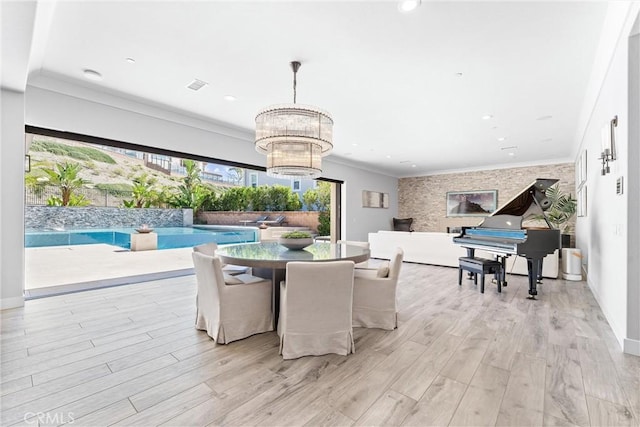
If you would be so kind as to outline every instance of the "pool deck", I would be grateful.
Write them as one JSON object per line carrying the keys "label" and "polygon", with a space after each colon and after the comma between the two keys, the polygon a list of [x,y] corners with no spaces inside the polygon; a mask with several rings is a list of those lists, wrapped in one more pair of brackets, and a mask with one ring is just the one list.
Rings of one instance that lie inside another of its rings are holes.
{"label": "pool deck", "polygon": [[185,248],[131,252],[120,247],[104,244],[25,248],[25,297],[31,298],[98,288],[193,274],[193,265],[191,256],[192,248]]}

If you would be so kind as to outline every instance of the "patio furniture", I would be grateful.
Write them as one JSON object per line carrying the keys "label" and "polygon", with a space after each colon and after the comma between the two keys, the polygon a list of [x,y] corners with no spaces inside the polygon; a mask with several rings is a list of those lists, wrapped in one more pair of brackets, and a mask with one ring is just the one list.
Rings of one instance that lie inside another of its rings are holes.
{"label": "patio furniture", "polygon": [[268,215],[262,215],[264,216],[260,216],[254,220],[240,220],[239,222],[245,226],[246,226],[249,224],[257,224],[260,222],[268,219]]}
{"label": "patio furniture", "polygon": [[284,215],[280,215],[271,220],[263,220],[257,221],[258,224],[268,226],[277,226],[282,225],[288,223],[286,222],[286,218]]}

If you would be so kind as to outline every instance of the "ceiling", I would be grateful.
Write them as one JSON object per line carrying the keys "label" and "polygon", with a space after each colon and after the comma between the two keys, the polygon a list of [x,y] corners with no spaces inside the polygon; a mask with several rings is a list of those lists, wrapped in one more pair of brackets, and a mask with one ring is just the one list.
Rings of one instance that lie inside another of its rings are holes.
{"label": "ceiling", "polygon": [[[28,83],[42,88],[57,80],[73,83],[252,131],[256,112],[268,105],[293,101],[291,60],[302,61],[297,86],[297,103],[314,105],[330,112],[334,119],[334,148],[330,160],[363,165],[369,169],[399,177],[458,170],[571,160],[580,113],[607,8],[606,2],[589,1],[551,2],[433,2],[427,0],[413,13],[400,13],[395,1],[211,1],[101,2],[62,1],[45,3],[37,16]],[[89,81],[82,73],[87,68],[102,73],[101,81]],[[195,78],[209,83],[197,92],[186,88]],[[225,95],[235,96],[235,101],[224,100]]]}

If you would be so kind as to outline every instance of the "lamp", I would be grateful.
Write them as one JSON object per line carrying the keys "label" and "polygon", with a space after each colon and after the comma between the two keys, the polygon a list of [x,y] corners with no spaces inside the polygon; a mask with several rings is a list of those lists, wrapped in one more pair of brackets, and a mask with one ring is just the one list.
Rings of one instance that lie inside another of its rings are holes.
{"label": "lamp", "polygon": [[618,116],[616,116],[602,128],[601,145],[601,156],[597,159],[601,160],[601,175],[605,175],[610,172],[609,162],[612,162],[616,160],[615,138],[615,129],[618,124]]}
{"label": "lamp", "polygon": [[296,74],[302,63],[295,61],[290,63],[294,74],[293,81],[293,104],[283,104],[270,106],[260,111],[256,117],[256,134],[255,147],[257,151],[267,155],[267,175],[275,177],[318,178],[322,172],[322,157],[328,154],[333,147],[332,140],[332,133],[333,121],[329,113],[312,106],[296,104]]}

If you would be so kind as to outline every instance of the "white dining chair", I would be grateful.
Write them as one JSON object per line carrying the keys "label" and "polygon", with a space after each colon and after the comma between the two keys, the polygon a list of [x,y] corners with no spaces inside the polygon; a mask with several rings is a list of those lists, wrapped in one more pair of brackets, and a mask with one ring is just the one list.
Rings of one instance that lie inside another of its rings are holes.
{"label": "white dining chair", "polygon": [[397,286],[404,253],[401,248],[397,248],[395,253],[388,266],[384,264],[377,269],[360,269],[355,271],[353,301],[353,327],[377,328],[391,330],[397,328],[397,317],[396,294]]}
{"label": "white dining chair", "polygon": [[269,280],[245,274],[224,277],[222,270],[220,258],[195,251],[192,254],[195,269],[197,285],[197,298],[196,329],[205,330],[216,342],[224,344],[256,334],[273,330],[272,297],[272,284]]}
{"label": "white dining chair", "polygon": [[284,359],[293,359],[308,355],[322,355],[332,353],[346,355],[355,351],[352,327],[352,306],[354,261],[333,261],[331,262],[289,262],[286,268],[286,280],[280,283],[280,315],[278,325],[278,333],[280,337],[280,352]]}
{"label": "white dining chair", "polygon": [[[227,264],[222,264],[222,269],[224,273],[229,275],[248,274],[250,273],[250,267],[242,266]],[[213,242],[203,244],[199,245],[193,247],[193,251],[203,253],[210,256],[215,256],[218,248],[217,243]]]}

